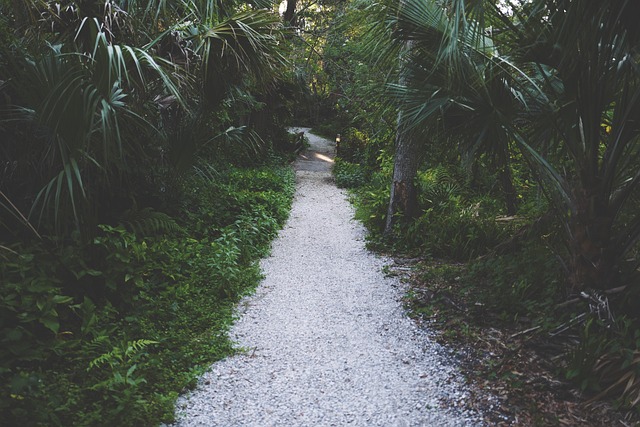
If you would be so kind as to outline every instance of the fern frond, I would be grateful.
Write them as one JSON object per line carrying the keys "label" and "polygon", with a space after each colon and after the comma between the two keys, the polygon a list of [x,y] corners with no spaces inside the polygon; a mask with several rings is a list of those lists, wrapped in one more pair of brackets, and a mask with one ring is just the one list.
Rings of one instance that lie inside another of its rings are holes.
{"label": "fern frond", "polygon": [[127,347],[124,353],[126,357],[130,357],[147,347],[147,346],[152,345],[159,344],[158,341],[143,339],[127,342]]}
{"label": "fern frond", "polygon": [[149,236],[161,234],[174,233],[179,234],[184,232],[183,228],[170,216],[162,212],[155,211],[153,208],[148,207],[138,210],[132,209],[125,212],[121,220],[121,225],[136,234],[143,236]]}
{"label": "fern frond", "polygon": [[[149,345],[154,345],[160,343],[156,341],[144,339],[132,341],[127,341],[118,346],[113,347],[110,351],[102,354],[89,363],[88,371],[94,368],[102,366],[106,364],[113,368],[124,363],[128,360],[132,360],[138,353]],[[100,340],[100,342],[104,342],[104,340]]]}

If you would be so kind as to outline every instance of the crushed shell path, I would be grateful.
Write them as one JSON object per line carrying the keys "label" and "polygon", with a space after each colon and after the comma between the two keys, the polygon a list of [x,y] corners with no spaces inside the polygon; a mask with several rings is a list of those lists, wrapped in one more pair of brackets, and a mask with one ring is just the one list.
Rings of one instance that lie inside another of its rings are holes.
{"label": "crushed shell path", "polygon": [[[312,147],[296,160],[297,189],[289,221],[273,244],[271,256],[260,263],[266,277],[254,295],[243,300],[239,307],[239,319],[232,330],[232,336],[245,351],[217,363],[202,377],[196,390],[179,399],[176,410],[177,418],[176,426],[415,426],[461,426],[480,425],[479,415],[446,406],[463,406],[466,395],[454,365],[440,346],[433,342],[406,317],[401,300],[405,285],[381,273],[386,261],[365,250],[363,227],[353,219],[354,212],[344,192],[334,186],[330,172],[334,148],[331,142],[307,133]],[[297,132],[309,130],[297,127]]]}

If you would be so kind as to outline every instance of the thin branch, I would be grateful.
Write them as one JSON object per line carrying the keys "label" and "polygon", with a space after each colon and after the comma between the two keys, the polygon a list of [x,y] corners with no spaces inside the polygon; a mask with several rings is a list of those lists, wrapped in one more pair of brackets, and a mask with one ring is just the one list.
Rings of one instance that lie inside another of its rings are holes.
{"label": "thin branch", "polygon": [[23,223],[28,228],[37,236],[39,240],[42,240],[42,237],[33,226],[29,221],[22,213],[5,194],[5,193],[0,190],[0,194],[9,204],[14,211],[14,212],[18,214],[19,218]]}

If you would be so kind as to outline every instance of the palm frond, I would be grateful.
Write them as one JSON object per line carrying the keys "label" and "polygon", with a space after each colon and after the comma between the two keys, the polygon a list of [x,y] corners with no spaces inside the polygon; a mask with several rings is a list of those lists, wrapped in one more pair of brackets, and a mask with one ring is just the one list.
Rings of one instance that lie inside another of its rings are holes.
{"label": "palm frond", "polygon": [[41,154],[48,169],[41,170],[46,182],[36,196],[30,215],[39,214],[40,222],[51,214],[56,225],[66,216],[65,209],[74,218],[77,226],[81,224],[80,211],[89,207],[87,196],[87,182],[84,177],[88,170],[97,178],[107,182],[110,176],[125,169],[125,152],[132,150],[125,139],[132,128],[138,133],[158,134],[157,130],[128,104],[129,91],[150,85],[155,80],[181,103],[182,96],[172,77],[147,52],[137,48],[111,44],[104,33],[99,31],[99,21],[86,20],[85,26],[95,26],[96,36],[93,51],[85,54],[74,53],[65,54],[57,47],[34,61],[22,61],[23,72],[10,83],[14,89],[23,95],[23,105],[12,107],[7,120],[21,120],[37,128],[39,134],[49,143],[49,148]]}
{"label": "palm frond", "polygon": [[202,57],[205,91],[213,104],[220,102],[229,88],[237,84],[244,78],[249,77],[263,85],[269,84],[276,76],[276,71],[285,65],[287,61],[282,54],[280,43],[285,30],[278,16],[266,10],[251,10],[238,13],[226,20],[217,24],[209,26],[202,26],[194,30],[192,39],[196,41],[196,52]]}
{"label": "palm frond", "polygon": [[91,66],[93,79],[98,87],[105,95],[112,90],[114,85],[134,87],[140,91],[145,91],[150,84],[150,79],[158,79],[161,83],[163,88],[171,94],[181,105],[185,104],[180,88],[172,72],[176,66],[160,58],[155,58],[143,49],[126,45],[119,45],[110,43],[105,33],[99,30],[101,24],[95,19],[86,24],[95,26],[96,35],[92,53],[90,58],[92,62]]}
{"label": "palm frond", "polygon": [[[0,201],[0,207],[16,219],[34,234],[38,239],[42,239],[41,235],[40,235],[36,229],[27,218],[13,202],[9,198],[4,192],[0,190],[0,195],[4,200]],[[1,218],[0,216],[0,221],[2,221]]]}

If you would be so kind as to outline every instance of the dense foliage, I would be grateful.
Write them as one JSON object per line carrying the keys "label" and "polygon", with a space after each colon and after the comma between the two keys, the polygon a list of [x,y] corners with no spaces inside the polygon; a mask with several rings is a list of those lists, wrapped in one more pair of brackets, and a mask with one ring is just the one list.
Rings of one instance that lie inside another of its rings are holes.
{"label": "dense foliage", "polygon": [[[403,1],[353,2],[344,8],[335,28],[342,39],[344,57],[357,62],[346,77],[330,72],[327,81],[342,100],[334,106],[339,117],[321,130],[342,136],[335,172],[337,183],[353,188],[359,216],[372,229],[372,242],[403,252],[472,263],[465,280],[494,303],[487,305],[511,318],[527,317],[546,331],[567,321],[565,339],[571,348],[577,329],[585,328],[579,345],[567,355],[566,376],[580,379],[581,388],[619,397],[621,402],[635,406],[640,402],[637,359],[640,349],[634,333],[638,326],[638,183],[640,130],[637,119],[640,105],[639,34],[629,19],[636,7],[629,0],[599,2],[551,0],[506,2],[488,1]],[[407,185],[415,186],[415,214],[389,209],[390,185],[396,171],[407,158],[418,159],[418,171]],[[400,139],[410,140],[409,152],[398,155]],[[398,217],[389,231],[388,212]]]}
{"label": "dense foliage", "polygon": [[[277,15],[278,2],[257,0],[86,1],[0,0],[0,236],[2,413],[13,423],[70,424],[151,424],[171,418],[173,400],[203,366],[231,350],[225,336],[233,302],[259,279],[255,261],[287,213],[292,187],[292,173],[280,167],[275,154],[295,148],[282,129],[289,116],[331,138],[340,136],[335,172],[337,184],[352,188],[358,216],[370,229],[372,245],[399,253],[449,260],[451,274],[424,273],[455,285],[506,322],[528,320],[530,329],[565,341],[564,375],[597,398],[611,394],[626,406],[640,403],[638,320],[638,265],[640,162],[640,39],[632,0],[477,0],[288,0]],[[408,181],[394,174],[404,168]]]}
{"label": "dense foliage", "polygon": [[293,190],[293,174],[284,161],[291,145],[283,126],[288,117],[287,91],[293,76],[287,67],[285,29],[271,1],[89,1],[0,1],[0,343],[0,412],[4,424],[17,425],[152,425],[172,419],[174,400],[209,363],[233,351],[225,333],[231,321],[233,304],[260,281],[258,262],[288,214]]}
{"label": "dense foliage", "polygon": [[4,420],[10,424],[83,425],[151,425],[171,418],[176,394],[193,383],[209,363],[230,353],[232,348],[225,333],[232,319],[232,305],[258,283],[261,276],[256,260],[265,255],[272,239],[288,214],[293,187],[293,176],[290,168],[265,166],[249,169],[230,168],[212,176],[193,174],[183,181],[185,195],[170,216],[150,209],[140,210],[117,225],[100,225],[98,234],[90,242],[74,241],[57,248],[46,248],[46,242],[30,244],[12,244],[3,256],[2,277],[2,397],[0,405]]}

